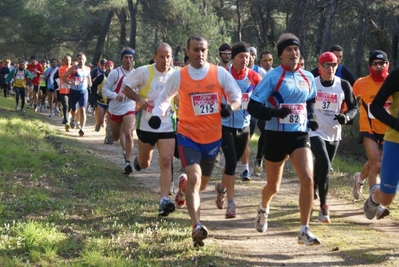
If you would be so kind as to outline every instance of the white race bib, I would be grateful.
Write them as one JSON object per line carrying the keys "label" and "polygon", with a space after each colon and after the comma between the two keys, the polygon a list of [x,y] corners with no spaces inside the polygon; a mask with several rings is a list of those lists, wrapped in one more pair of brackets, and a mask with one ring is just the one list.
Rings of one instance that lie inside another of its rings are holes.
{"label": "white race bib", "polygon": [[219,105],[218,94],[216,93],[208,93],[206,94],[196,94],[191,96],[193,110],[195,115],[197,116],[202,115],[208,115],[212,114],[219,113]]}
{"label": "white race bib", "polygon": [[337,94],[324,92],[317,92],[315,105],[315,109],[324,110],[329,110],[334,111],[338,110],[338,98]]}
{"label": "white race bib", "polygon": [[304,124],[306,120],[307,114],[306,105],[304,104],[280,104],[280,108],[285,107],[290,109],[291,110],[291,114],[289,114],[286,118],[282,119],[280,119],[280,123],[285,124]]}
{"label": "white race bib", "polygon": [[251,94],[251,92],[247,93],[242,93],[241,104],[239,108],[239,110],[247,110]]}

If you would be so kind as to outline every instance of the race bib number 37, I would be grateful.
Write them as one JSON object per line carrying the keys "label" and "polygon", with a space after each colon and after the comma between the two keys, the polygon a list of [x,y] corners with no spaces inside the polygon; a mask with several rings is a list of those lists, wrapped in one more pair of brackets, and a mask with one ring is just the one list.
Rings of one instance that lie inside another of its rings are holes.
{"label": "race bib number 37", "polygon": [[280,119],[280,123],[285,124],[304,124],[306,120],[306,113],[307,115],[306,105],[304,104],[280,104],[280,108],[285,107],[290,109],[291,110],[291,114],[289,114],[286,118],[282,119]]}
{"label": "race bib number 37", "polygon": [[316,98],[315,109],[324,110],[329,110],[336,111],[338,107],[338,98],[337,94],[324,92],[317,92]]}
{"label": "race bib number 37", "polygon": [[218,97],[217,93],[209,93],[207,94],[201,94],[193,95],[191,96],[193,109],[196,116],[203,115],[207,115],[217,113],[219,113],[219,104]]}

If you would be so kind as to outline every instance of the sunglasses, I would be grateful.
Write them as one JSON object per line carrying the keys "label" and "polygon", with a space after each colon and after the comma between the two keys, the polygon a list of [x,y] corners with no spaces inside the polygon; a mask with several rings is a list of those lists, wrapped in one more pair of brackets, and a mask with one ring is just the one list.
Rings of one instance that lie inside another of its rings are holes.
{"label": "sunglasses", "polygon": [[272,57],[271,59],[261,59],[261,61],[266,62],[272,62],[273,61]]}
{"label": "sunglasses", "polygon": [[371,65],[376,66],[384,66],[386,63],[386,61],[375,61],[371,63],[373,64]]}
{"label": "sunglasses", "polygon": [[320,65],[324,67],[324,68],[328,68],[332,67],[333,68],[337,67],[338,64],[336,63],[325,63]]}

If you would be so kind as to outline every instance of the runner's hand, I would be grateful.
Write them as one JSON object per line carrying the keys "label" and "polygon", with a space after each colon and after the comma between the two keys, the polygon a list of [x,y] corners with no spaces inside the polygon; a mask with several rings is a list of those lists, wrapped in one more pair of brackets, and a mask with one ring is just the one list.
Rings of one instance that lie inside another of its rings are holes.
{"label": "runner's hand", "polygon": [[290,113],[291,115],[291,110],[289,108],[283,107],[282,108],[276,109],[271,109],[270,111],[270,115],[271,117],[275,117],[283,119],[289,115]]}
{"label": "runner's hand", "polygon": [[342,125],[347,123],[348,121],[348,117],[346,115],[342,114],[336,114],[334,120],[337,120],[339,124],[341,124]]}
{"label": "runner's hand", "polygon": [[221,104],[221,109],[220,113],[222,117],[229,117],[233,112],[233,111],[230,105],[226,104]]}
{"label": "runner's hand", "polygon": [[149,126],[154,129],[159,129],[161,124],[161,120],[160,117],[156,116],[151,116],[151,117],[148,122]]}
{"label": "runner's hand", "polygon": [[312,130],[312,131],[316,131],[317,130],[319,126],[317,121],[314,119],[309,119],[308,122],[308,128]]}

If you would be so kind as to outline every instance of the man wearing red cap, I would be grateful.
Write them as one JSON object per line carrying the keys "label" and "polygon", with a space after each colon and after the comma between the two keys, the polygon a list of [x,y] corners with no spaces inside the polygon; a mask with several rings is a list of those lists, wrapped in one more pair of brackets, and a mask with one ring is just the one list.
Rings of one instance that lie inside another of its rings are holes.
{"label": "man wearing red cap", "polygon": [[[357,112],[357,104],[351,86],[349,82],[334,75],[338,66],[337,56],[330,52],[325,52],[319,56],[318,68],[320,76],[316,77],[315,81],[317,92],[315,106],[315,112],[319,126],[317,130],[309,132],[312,152],[314,156],[314,192],[318,189],[320,201],[320,209],[318,217],[318,221],[324,223],[330,223],[329,208],[326,201],[329,184],[329,175],[331,168],[332,162],[335,156],[341,139],[342,125],[353,119]],[[348,109],[344,112],[341,111],[341,106],[344,101]]]}
{"label": "man wearing red cap", "polygon": [[[354,183],[354,187],[352,193],[355,200],[359,200],[361,196],[364,180],[368,177],[370,191],[374,185],[379,183],[380,179],[381,164],[382,158],[382,148],[384,140],[384,134],[388,127],[374,117],[370,111],[370,105],[388,75],[389,64],[387,55],[384,51],[378,50],[370,52],[369,59],[369,68],[370,74],[365,77],[359,78],[354,84],[353,89],[356,97],[360,97],[359,136],[359,140],[363,145],[368,161],[365,163],[361,172],[357,172],[353,175]],[[389,210],[380,204],[376,214],[376,219],[381,219],[389,214]],[[388,98],[384,108],[388,111],[392,98]]]}

